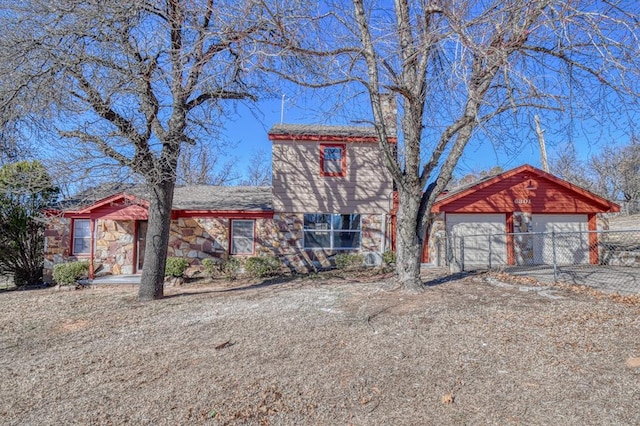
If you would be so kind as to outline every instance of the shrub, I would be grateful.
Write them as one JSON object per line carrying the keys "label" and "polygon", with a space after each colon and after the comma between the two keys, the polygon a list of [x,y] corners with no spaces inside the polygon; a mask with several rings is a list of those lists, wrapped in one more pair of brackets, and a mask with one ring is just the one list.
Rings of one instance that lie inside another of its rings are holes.
{"label": "shrub", "polygon": [[208,258],[204,258],[201,263],[204,269],[204,273],[208,276],[212,276],[223,271],[224,265],[220,259]]}
{"label": "shrub", "polygon": [[387,251],[382,254],[382,256],[383,262],[388,265],[396,262],[395,252],[391,251]]}
{"label": "shrub", "polygon": [[184,273],[188,266],[188,260],[182,257],[168,257],[166,263],[165,272],[165,276],[176,277],[182,277]]}
{"label": "shrub", "polygon": [[358,269],[363,266],[364,258],[363,254],[355,253],[341,253],[334,256],[335,263],[337,268],[346,270],[353,269]]}
{"label": "shrub", "polygon": [[54,266],[53,274],[53,278],[56,283],[60,285],[75,285],[79,279],[88,277],[89,263],[86,261],[75,261],[73,262],[62,263]]}
{"label": "shrub", "polygon": [[252,277],[259,278],[276,275],[280,269],[280,261],[276,257],[270,256],[263,256],[261,257],[251,257],[246,260],[245,265],[245,269],[246,273]]}
{"label": "shrub", "polygon": [[242,266],[242,261],[238,258],[228,258],[224,264],[222,268],[224,274],[226,278],[231,280],[236,279],[239,273]]}

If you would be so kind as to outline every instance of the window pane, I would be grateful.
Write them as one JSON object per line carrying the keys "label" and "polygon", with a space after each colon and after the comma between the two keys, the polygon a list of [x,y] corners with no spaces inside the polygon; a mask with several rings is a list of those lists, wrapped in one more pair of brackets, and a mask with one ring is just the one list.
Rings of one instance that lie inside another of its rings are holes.
{"label": "window pane", "polygon": [[332,219],[333,225],[333,230],[360,230],[360,214],[335,214]]}
{"label": "window pane", "polygon": [[91,244],[90,219],[77,219],[73,221],[73,254],[89,254],[90,252]]}
{"label": "window pane", "polygon": [[232,254],[253,254],[253,240],[248,238],[240,237],[235,237],[232,242]]}
{"label": "window pane", "polygon": [[304,248],[330,248],[331,246],[330,232],[326,231],[304,231]]}
{"label": "window pane", "polygon": [[304,214],[304,229],[315,230],[329,230],[331,221],[331,215],[325,214]]}
{"label": "window pane", "polygon": [[87,219],[80,220],[78,220],[80,219],[74,220],[74,236],[78,238],[86,237],[90,237],[90,221]]}
{"label": "window pane", "polygon": [[360,248],[360,232],[334,232],[334,248]]}
{"label": "window pane", "polygon": [[254,225],[253,221],[233,221],[233,233],[234,237],[245,237],[249,238],[253,236]]}
{"label": "window pane", "polygon": [[325,147],[324,150],[324,158],[325,162],[328,161],[341,161],[342,159],[342,148],[338,147]]}
{"label": "window pane", "polygon": [[252,254],[254,247],[254,221],[250,220],[237,220],[232,222],[232,231],[231,254]]}
{"label": "window pane", "polygon": [[342,147],[335,147],[325,146],[323,149],[323,172],[332,174],[333,173],[339,174],[343,172],[342,168],[343,164],[343,156],[344,152]]}
{"label": "window pane", "polygon": [[74,254],[83,254],[90,253],[90,238],[74,238]]}

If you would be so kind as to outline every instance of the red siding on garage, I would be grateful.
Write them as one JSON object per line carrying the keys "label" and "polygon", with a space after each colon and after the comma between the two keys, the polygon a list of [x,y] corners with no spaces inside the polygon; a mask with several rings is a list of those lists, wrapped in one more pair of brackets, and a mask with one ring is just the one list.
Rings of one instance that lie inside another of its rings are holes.
{"label": "red siding on garage", "polygon": [[432,212],[467,213],[527,212],[534,213],[598,213],[619,211],[619,206],[580,188],[531,166],[525,165],[499,175],[459,192],[447,195],[436,202]]}

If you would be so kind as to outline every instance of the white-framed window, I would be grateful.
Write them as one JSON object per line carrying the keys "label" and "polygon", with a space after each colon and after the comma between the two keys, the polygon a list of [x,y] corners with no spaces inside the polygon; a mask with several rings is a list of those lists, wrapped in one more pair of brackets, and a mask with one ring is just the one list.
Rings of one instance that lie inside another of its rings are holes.
{"label": "white-framed window", "polygon": [[361,238],[361,219],[359,214],[339,214],[313,213],[311,214],[304,214],[304,248],[315,249],[329,249],[333,250],[350,249],[356,249],[360,248]]}
{"label": "white-framed window", "polygon": [[83,255],[90,254],[91,250],[91,238],[90,219],[73,219],[73,234],[72,255]]}
{"label": "white-framed window", "polygon": [[231,244],[230,251],[232,255],[241,254],[254,254],[255,221],[253,220],[231,220]]}

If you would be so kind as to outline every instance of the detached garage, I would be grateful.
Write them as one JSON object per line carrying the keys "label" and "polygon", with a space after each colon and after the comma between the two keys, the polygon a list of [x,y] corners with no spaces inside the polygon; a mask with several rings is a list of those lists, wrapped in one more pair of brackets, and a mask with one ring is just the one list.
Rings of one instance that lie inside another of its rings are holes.
{"label": "detached garage", "polygon": [[[618,212],[619,206],[586,190],[529,165],[524,165],[517,168],[483,180],[471,186],[444,194],[437,201],[431,211],[439,217],[426,240],[423,260],[442,265],[444,257],[431,252],[435,246],[442,247],[433,241],[434,237],[443,232],[437,232],[438,227],[445,231],[447,243],[447,261],[452,267],[463,269],[489,267],[501,265],[529,265],[552,264],[554,257],[558,263],[598,263],[597,240],[597,232],[597,215],[601,213]],[[552,238],[555,238],[552,251]]]}

